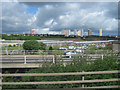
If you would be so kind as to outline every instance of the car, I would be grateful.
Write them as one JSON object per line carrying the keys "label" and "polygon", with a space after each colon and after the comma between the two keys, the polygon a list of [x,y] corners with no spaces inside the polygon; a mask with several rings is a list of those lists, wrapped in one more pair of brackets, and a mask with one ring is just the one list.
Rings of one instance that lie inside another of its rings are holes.
{"label": "car", "polygon": [[67,48],[61,47],[58,49],[63,50],[67,50]]}
{"label": "car", "polygon": [[76,49],[77,54],[78,53],[81,53],[83,51],[79,49]]}
{"label": "car", "polygon": [[68,51],[63,54],[65,55],[72,55],[76,54],[76,51]]}
{"label": "car", "polygon": [[64,53],[64,54],[66,58],[70,58],[78,53],[75,51],[68,51]]}

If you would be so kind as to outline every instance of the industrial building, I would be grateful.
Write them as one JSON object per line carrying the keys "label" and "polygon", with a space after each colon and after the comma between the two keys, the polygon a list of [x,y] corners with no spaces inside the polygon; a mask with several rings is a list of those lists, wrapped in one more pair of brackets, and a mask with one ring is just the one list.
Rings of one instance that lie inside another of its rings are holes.
{"label": "industrial building", "polygon": [[112,48],[113,52],[115,52],[120,53],[120,43],[118,41],[117,43],[113,43],[113,47]]}

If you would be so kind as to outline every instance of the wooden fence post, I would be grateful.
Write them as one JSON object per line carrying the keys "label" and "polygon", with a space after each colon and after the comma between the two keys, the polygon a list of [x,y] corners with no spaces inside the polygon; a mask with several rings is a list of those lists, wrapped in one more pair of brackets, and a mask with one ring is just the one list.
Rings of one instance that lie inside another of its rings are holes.
{"label": "wooden fence post", "polygon": [[0,90],[2,90],[2,71],[0,74]]}
{"label": "wooden fence post", "polygon": [[[84,81],[84,74],[82,77],[82,81]],[[84,84],[82,84],[82,88],[84,88]],[[84,72],[83,70],[82,72]]]}
{"label": "wooden fence post", "polygon": [[[82,76],[82,81],[84,81],[84,76]],[[84,88],[84,84],[82,84],[82,88]]]}

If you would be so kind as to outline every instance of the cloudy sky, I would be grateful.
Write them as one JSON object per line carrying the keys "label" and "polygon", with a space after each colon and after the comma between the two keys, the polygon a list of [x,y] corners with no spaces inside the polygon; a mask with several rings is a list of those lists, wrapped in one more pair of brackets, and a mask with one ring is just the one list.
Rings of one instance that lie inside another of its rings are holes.
{"label": "cloudy sky", "polygon": [[84,32],[87,32],[89,28],[90,29],[92,30],[93,34],[98,35],[99,33],[99,29],[102,28],[103,30],[103,35],[117,35],[118,31],[118,3],[116,2],[74,2],[69,3],[71,2],[3,2],[2,5],[2,32],[5,33],[21,33],[19,34],[28,33],[31,29],[35,29],[35,33],[38,34],[60,34],[62,29],[69,29],[72,31],[75,29],[79,30],[80,29],[84,29]]}

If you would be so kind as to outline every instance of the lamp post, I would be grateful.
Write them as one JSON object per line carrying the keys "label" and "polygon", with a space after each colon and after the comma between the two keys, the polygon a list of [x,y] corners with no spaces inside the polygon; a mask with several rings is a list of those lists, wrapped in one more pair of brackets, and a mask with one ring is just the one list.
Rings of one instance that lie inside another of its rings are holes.
{"label": "lamp post", "polygon": [[6,44],[5,46],[6,50],[6,54],[8,55],[8,45]]}

